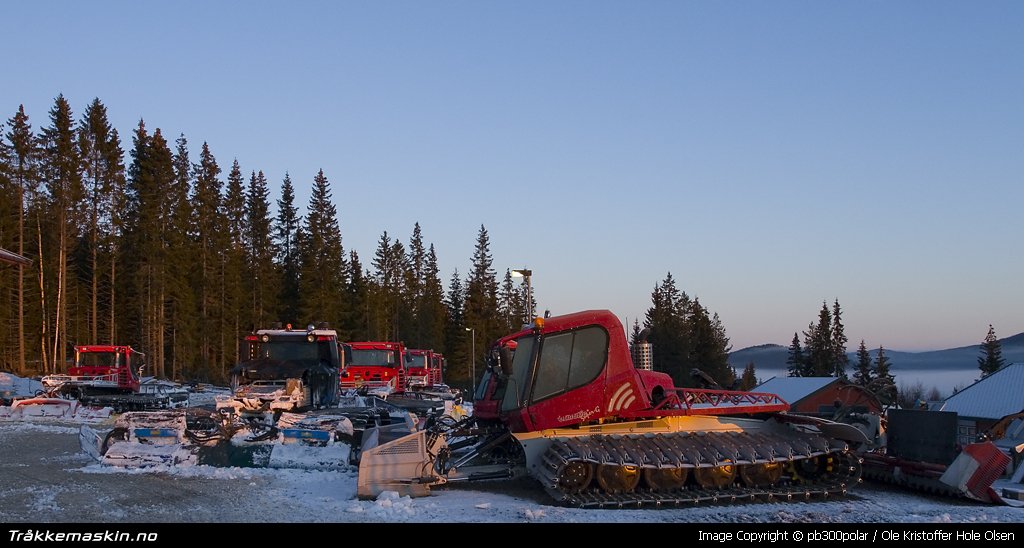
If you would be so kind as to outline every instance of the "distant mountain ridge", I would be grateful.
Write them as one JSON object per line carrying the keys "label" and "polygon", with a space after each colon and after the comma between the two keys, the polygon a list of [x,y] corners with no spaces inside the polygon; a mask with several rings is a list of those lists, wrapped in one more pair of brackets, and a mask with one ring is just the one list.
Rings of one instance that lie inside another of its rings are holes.
{"label": "distant mountain ridge", "polygon": [[[981,344],[933,351],[909,352],[885,349],[886,355],[890,360],[894,372],[922,369],[933,370],[945,369],[952,370],[964,370],[977,369],[977,359],[981,354]],[[747,363],[753,362],[760,378],[768,372],[786,371],[789,346],[768,343],[740,349],[729,354],[729,364],[741,372]],[[1024,332],[1000,340],[1002,355],[1006,363],[1024,362]],[[851,369],[846,372],[852,375],[852,368],[856,362],[856,351],[847,353],[850,360]],[[876,348],[870,350],[873,357],[878,352]]]}

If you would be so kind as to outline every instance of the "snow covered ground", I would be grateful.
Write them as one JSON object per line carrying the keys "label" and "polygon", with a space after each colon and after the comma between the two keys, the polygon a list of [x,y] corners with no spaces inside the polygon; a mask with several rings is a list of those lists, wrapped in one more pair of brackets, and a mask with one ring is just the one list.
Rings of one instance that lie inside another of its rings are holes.
{"label": "snow covered ground", "polygon": [[5,522],[376,522],[551,522],[555,523],[600,522],[720,522],[743,523],[905,522],[944,523],[1024,522],[1024,510],[932,497],[870,484],[860,485],[849,497],[836,500],[792,503],[767,503],[671,509],[585,510],[552,506],[543,491],[532,479],[455,485],[435,490],[432,497],[412,499],[386,493],[373,502],[356,500],[356,470],[341,472],[195,467],[123,470],[97,465],[79,450],[76,426],[44,424],[1,424],[0,429],[0,514]]}

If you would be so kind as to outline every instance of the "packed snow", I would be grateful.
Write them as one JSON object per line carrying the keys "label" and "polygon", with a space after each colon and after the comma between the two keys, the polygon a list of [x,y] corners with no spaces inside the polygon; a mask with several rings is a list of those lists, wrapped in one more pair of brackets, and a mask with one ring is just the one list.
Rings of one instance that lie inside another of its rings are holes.
{"label": "packed snow", "polygon": [[847,498],[790,503],[766,503],[663,509],[590,510],[554,506],[537,483],[530,479],[455,485],[434,489],[433,496],[413,499],[388,491],[373,500],[356,499],[356,469],[335,471],[157,466],[145,469],[125,469],[98,464],[79,449],[76,428],[66,424],[0,424],[0,509],[8,522],[112,522],[116,521],[207,522],[527,522],[557,523],[602,522],[692,522],[771,523],[874,522],[975,523],[1024,521],[1024,510],[935,497],[867,483],[857,487]]}

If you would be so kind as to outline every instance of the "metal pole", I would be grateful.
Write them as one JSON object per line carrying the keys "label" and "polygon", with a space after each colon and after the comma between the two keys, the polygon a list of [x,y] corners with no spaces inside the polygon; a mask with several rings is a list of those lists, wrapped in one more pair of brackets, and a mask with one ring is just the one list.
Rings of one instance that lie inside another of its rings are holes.
{"label": "metal pole", "polygon": [[526,284],[527,314],[526,323],[528,324],[532,323],[533,315],[533,308],[531,288],[530,278],[532,277],[528,273],[525,277]]}
{"label": "metal pole", "polygon": [[512,270],[513,276],[525,278],[526,290],[526,306],[524,307],[526,318],[524,318],[524,325],[528,325],[532,323],[533,315],[534,309],[533,311],[532,293],[531,282],[532,270],[524,268],[522,269],[516,269]]}
{"label": "metal pole", "polygon": [[472,391],[475,395],[476,384],[475,377],[475,328],[471,329],[472,338],[471,353],[472,353],[471,358],[472,382]]}

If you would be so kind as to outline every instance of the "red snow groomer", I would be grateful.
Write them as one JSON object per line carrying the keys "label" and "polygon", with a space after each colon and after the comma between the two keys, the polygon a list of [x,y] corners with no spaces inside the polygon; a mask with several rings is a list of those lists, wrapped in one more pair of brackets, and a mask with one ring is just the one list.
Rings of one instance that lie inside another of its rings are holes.
{"label": "red snow groomer", "polygon": [[86,405],[112,408],[116,411],[162,409],[188,406],[188,394],[185,390],[158,383],[141,384],[140,375],[145,366],[145,355],[129,346],[107,345],[75,346],[75,361],[66,374],[49,375],[42,378],[42,383],[50,396],[77,400]]}
{"label": "red snow groomer", "polygon": [[358,482],[359,497],[374,497],[386,489],[424,496],[434,486],[451,481],[502,479],[522,475],[534,476],[558,502],[581,507],[630,507],[796,498],[841,494],[859,482],[861,463],[851,449],[867,440],[857,428],[820,419],[787,415],[788,404],[775,394],[675,387],[667,374],[635,367],[622,325],[611,311],[595,310],[536,320],[532,327],[498,340],[489,351],[487,368],[475,395],[473,416],[453,425],[439,421],[426,429],[398,439],[383,428],[364,434]]}
{"label": "red snow groomer", "polygon": [[405,392],[407,386],[404,359],[405,348],[401,342],[347,342],[342,344],[344,360],[344,367],[340,380],[341,390],[354,389],[364,389],[371,393],[385,396],[389,394]]}

